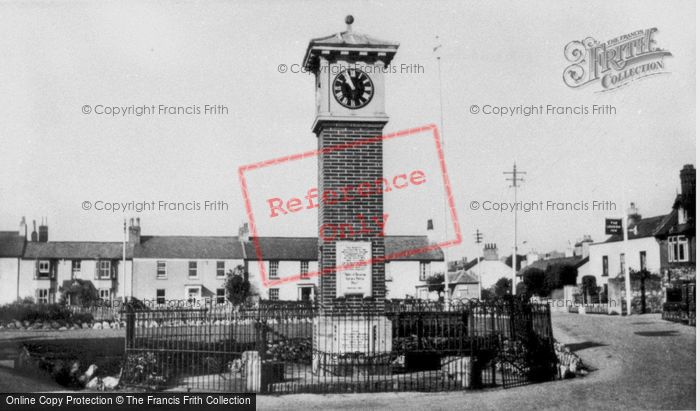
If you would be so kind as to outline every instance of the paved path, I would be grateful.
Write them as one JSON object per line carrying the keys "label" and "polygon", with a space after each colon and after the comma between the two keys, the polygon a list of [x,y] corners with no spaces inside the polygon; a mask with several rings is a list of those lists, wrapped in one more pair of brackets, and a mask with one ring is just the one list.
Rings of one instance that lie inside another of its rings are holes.
{"label": "paved path", "polygon": [[571,346],[595,371],[584,378],[533,385],[505,390],[499,389],[475,392],[425,393],[385,393],[371,394],[258,396],[259,409],[301,410],[316,409],[394,409],[401,410],[424,409],[535,409],[539,410],[556,409],[606,409],[695,409],[695,328],[663,321],[658,314],[627,317],[567,314],[555,313],[553,317],[555,336],[558,340]]}

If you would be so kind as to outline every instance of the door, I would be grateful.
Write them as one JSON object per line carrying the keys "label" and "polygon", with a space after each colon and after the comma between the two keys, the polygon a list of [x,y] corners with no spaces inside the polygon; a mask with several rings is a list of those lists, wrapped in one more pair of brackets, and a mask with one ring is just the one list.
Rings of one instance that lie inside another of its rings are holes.
{"label": "door", "polygon": [[189,304],[193,304],[199,301],[201,294],[201,289],[198,287],[188,287],[187,290],[187,300]]}
{"label": "door", "polygon": [[299,300],[302,301],[307,302],[312,300],[312,293],[313,287],[300,287],[299,290]]}

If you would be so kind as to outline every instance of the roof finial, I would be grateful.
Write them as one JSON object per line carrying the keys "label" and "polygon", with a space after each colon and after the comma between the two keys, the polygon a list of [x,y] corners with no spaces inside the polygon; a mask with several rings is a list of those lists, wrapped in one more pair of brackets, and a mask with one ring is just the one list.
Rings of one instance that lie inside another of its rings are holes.
{"label": "roof finial", "polygon": [[347,17],[346,15],[345,21],[347,25],[347,31],[352,31],[352,25],[354,21],[354,17],[352,15],[348,15]]}

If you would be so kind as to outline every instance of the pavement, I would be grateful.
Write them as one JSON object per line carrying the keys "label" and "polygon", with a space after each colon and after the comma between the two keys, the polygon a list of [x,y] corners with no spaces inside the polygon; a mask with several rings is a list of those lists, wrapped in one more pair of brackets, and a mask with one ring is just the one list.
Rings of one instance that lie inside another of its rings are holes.
{"label": "pavement", "polygon": [[[407,392],[395,393],[318,395],[306,394],[275,396],[257,396],[258,410],[288,410],[373,409],[398,410],[429,409],[433,410],[478,409],[495,410],[508,409],[545,410],[614,409],[696,409],[696,359],[695,348],[696,328],[663,321],[658,314],[638,315],[629,317],[554,313],[552,318],[555,337],[578,354],[592,371],[585,377],[506,389],[429,393]],[[0,366],[0,392],[62,391],[66,389],[48,381],[39,381],[17,374],[11,369]],[[23,338],[18,335],[9,337],[0,333],[0,346]]]}

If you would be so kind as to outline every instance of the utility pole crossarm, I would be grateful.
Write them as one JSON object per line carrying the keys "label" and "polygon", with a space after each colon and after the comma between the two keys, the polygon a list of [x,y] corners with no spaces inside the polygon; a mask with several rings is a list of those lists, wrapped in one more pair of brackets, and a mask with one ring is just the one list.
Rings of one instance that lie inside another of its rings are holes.
{"label": "utility pole crossarm", "polygon": [[512,171],[504,171],[503,174],[508,175],[505,180],[511,182],[510,188],[514,188],[514,204],[516,206],[513,212],[514,220],[514,233],[513,252],[511,260],[512,270],[512,294],[516,295],[516,288],[517,244],[517,188],[520,186],[518,182],[524,182],[524,178],[520,176],[527,174],[525,171],[518,171],[516,163],[514,162]]}

